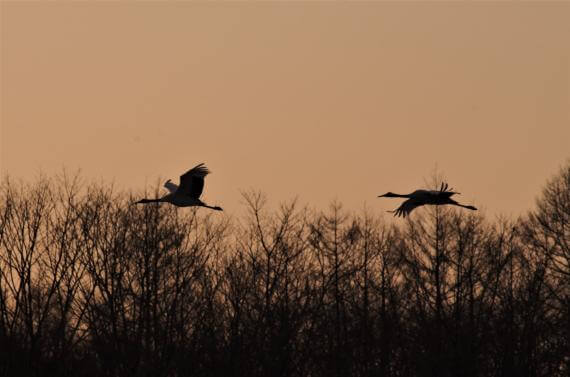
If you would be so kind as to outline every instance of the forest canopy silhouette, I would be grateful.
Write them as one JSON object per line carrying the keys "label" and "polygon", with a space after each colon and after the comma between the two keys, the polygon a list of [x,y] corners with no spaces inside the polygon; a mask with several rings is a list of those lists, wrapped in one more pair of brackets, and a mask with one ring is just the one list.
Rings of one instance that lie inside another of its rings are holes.
{"label": "forest canopy silhouette", "polygon": [[201,210],[154,204],[143,207],[132,205],[135,194],[116,191],[109,185],[85,183],[79,176],[42,177],[30,184],[4,177],[0,185],[0,376],[568,376],[570,369],[570,161],[546,184],[527,214],[517,219],[487,219],[482,212],[468,212],[441,206],[425,206],[414,211],[408,219],[396,221],[374,206],[360,212],[346,211],[338,201],[323,210],[309,209],[291,201],[269,209],[265,195],[257,192],[244,193],[245,215],[235,218]]}

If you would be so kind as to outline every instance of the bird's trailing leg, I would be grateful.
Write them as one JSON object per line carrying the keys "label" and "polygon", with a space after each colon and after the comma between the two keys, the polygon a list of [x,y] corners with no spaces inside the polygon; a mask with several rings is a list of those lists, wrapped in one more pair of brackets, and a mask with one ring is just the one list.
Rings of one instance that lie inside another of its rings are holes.
{"label": "bird's trailing leg", "polygon": [[452,199],[450,199],[450,203],[447,204],[449,204],[459,206],[463,208],[469,209],[472,210],[477,210],[477,208],[473,206],[469,205],[464,205],[459,203]]}
{"label": "bird's trailing leg", "polygon": [[211,210],[223,211],[223,209],[221,207],[217,206],[210,206],[205,204],[201,205],[206,208],[213,209]]}

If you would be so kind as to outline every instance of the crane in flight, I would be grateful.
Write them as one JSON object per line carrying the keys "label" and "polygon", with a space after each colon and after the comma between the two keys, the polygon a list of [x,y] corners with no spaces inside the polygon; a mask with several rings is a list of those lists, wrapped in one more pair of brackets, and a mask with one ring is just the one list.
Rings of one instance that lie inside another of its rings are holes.
{"label": "crane in flight", "polygon": [[210,206],[201,201],[199,198],[202,193],[204,186],[204,179],[210,172],[203,163],[201,163],[180,176],[180,185],[173,184],[170,179],[163,185],[169,190],[169,193],[160,198],[154,199],[141,199],[133,204],[143,203],[143,204],[155,202],[167,202],[179,207],[199,206],[209,208],[215,210],[222,211],[222,208],[218,206]]}
{"label": "crane in flight", "polygon": [[405,218],[413,210],[417,207],[424,205],[444,205],[448,204],[457,206],[472,210],[478,210],[474,206],[461,204],[452,199],[451,196],[461,193],[451,191],[454,189],[448,189],[448,183],[442,183],[439,190],[422,190],[424,189],[417,190],[409,194],[395,194],[391,192],[379,196],[377,197],[404,198],[409,198],[393,211],[388,211],[398,217],[400,216]]}

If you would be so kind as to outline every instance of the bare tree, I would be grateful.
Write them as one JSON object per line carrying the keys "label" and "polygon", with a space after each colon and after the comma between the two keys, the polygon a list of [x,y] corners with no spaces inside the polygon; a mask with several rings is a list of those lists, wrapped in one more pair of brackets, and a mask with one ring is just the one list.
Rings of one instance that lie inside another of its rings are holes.
{"label": "bare tree", "polygon": [[529,255],[532,255],[532,259],[540,268],[540,273],[549,292],[549,315],[554,325],[559,330],[552,333],[548,346],[558,357],[553,357],[560,362],[553,369],[558,373],[570,373],[570,358],[564,355],[570,347],[570,162],[567,162],[553,178],[548,181],[536,203],[536,209],[530,212],[527,217],[520,222],[520,228],[525,241],[529,246]]}
{"label": "bare tree", "polygon": [[[0,286],[2,290],[2,332],[5,339],[17,339],[17,346],[6,353],[14,358],[7,368],[42,368],[55,372],[71,363],[70,353],[80,326],[80,320],[75,314],[74,299],[76,290],[84,272],[76,264],[82,247],[77,242],[77,225],[80,183],[77,175],[70,177],[64,174],[54,182],[42,176],[34,186],[12,184],[7,178],[2,187],[4,212],[0,250]],[[54,359],[63,360],[57,366],[49,361]]]}
{"label": "bare tree", "polygon": [[460,212],[446,207],[426,207],[404,221],[389,225],[369,211],[352,214],[335,201],[324,213],[300,206],[296,200],[270,208],[264,195],[254,192],[244,193],[246,214],[240,218],[216,216],[202,211],[157,204],[140,207],[133,205],[133,194],[115,191],[111,185],[86,184],[77,176],[42,177],[32,184],[2,180],[0,189],[0,376],[26,375],[37,376],[228,376],[344,376],[568,376],[569,322],[569,245],[570,171],[568,167],[547,184],[536,210],[517,222],[505,218],[487,222],[482,214]]}

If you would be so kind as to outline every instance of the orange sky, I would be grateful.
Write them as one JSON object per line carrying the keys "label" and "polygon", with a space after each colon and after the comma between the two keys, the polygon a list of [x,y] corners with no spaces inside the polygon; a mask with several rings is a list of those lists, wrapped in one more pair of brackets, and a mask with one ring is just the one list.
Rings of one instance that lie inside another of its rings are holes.
{"label": "orange sky", "polygon": [[379,211],[396,208],[399,201],[374,198],[385,191],[409,192],[424,185],[436,167],[462,195],[461,201],[474,204],[490,215],[518,215],[533,207],[542,186],[570,157],[570,3],[516,2],[353,3],[329,2],[262,3],[258,2],[191,3],[181,2],[1,2],[1,88],[0,173],[31,180],[41,171],[49,174],[79,167],[84,177],[113,182],[120,188],[139,190],[161,178],[175,178],[198,162],[205,162],[214,173],[206,179],[205,200],[235,214],[241,210],[240,191],[252,188],[264,191],[273,204],[299,196],[301,201],[323,209],[335,198],[351,209],[360,209],[364,204]]}

